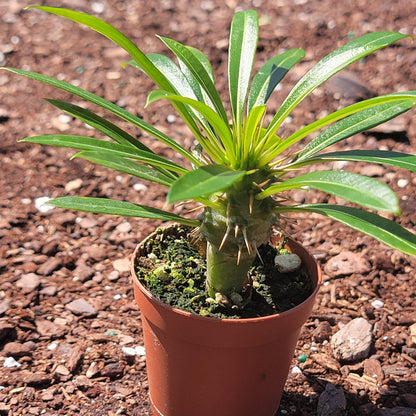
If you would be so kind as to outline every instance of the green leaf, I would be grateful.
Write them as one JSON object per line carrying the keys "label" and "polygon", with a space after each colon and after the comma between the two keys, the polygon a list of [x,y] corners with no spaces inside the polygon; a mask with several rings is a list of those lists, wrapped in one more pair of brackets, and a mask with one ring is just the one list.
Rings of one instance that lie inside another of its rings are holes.
{"label": "green leaf", "polygon": [[[178,173],[183,173],[187,172],[187,169],[151,152],[135,149],[130,146],[126,146],[111,142],[83,136],[71,135],[58,135],[45,135],[28,137],[18,141],[21,142],[28,142],[45,145],[50,145],[54,146],[71,148],[79,150],[106,152],[110,154],[134,159],[155,167],[160,167]],[[178,176],[172,175],[173,180]],[[170,172],[162,172],[165,174]]]}
{"label": "green leaf", "polygon": [[353,135],[369,129],[393,118],[407,111],[413,107],[414,103],[407,100],[401,102],[385,103],[360,111],[330,126],[309,143],[305,148],[298,156],[296,160],[301,161],[308,158],[329,146]]}
{"label": "green leaf", "polygon": [[373,150],[352,150],[350,151],[342,151],[322,154],[308,159],[302,162],[291,165],[290,166],[295,169],[308,164],[332,161],[352,161],[376,163],[386,165],[394,166],[416,172],[416,156],[414,155],[391,151]]}
{"label": "green leaf", "polygon": [[117,142],[123,145],[133,146],[146,151],[151,152],[149,148],[120,128],[102,117],[97,115],[91,111],[70,103],[59,100],[51,99],[44,99],[48,102],[56,107],[77,118],[83,122],[96,129]]}
{"label": "green leaf", "polygon": [[234,171],[222,165],[210,165],[206,166],[203,166],[195,170],[190,171],[175,181],[172,185],[167,196],[168,203],[172,203],[181,200],[194,199],[206,196],[217,192],[226,190],[230,186],[244,176],[247,173],[243,171]]}
{"label": "green leaf", "polygon": [[305,53],[303,49],[292,49],[272,58],[262,66],[253,79],[248,99],[248,112],[250,112],[253,107],[265,104],[276,87],[288,72],[298,61],[304,57]]}
{"label": "green leaf", "polygon": [[177,152],[182,155],[197,166],[202,165],[198,159],[169,137],[151,125],[118,106],[94,94],[68,83],[38,73],[12,68],[2,68],[8,71],[32,79],[33,79],[55,87],[80,97],[109,111],[151,135]]}
{"label": "green leaf", "polygon": [[[62,8],[41,6],[29,6],[26,8],[35,8],[56,15],[64,17],[77,23],[82,24],[103,35],[125,50],[139,65],[147,75],[159,88],[174,92],[169,82],[165,77],[158,69],[136,45],[128,38],[118,30],[106,22],[94,16]],[[193,133],[197,136],[199,132],[187,111],[180,103],[176,103],[175,107],[181,117],[186,123]]]}
{"label": "green leaf", "polygon": [[294,108],[308,95],[315,89],[338,72],[351,64],[375,51],[408,36],[397,32],[386,32],[372,32],[356,39],[342,46],[329,54],[316,64],[295,86],[289,94],[280,108],[272,120],[268,128],[268,136],[272,137],[285,119]]}
{"label": "green leaf", "polygon": [[416,236],[394,222],[370,212],[351,207],[326,204],[307,204],[294,207],[286,207],[279,210],[281,212],[313,212],[327,216],[344,224],[354,229],[364,233],[382,242],[387,245],[404,253],[416,256]]}
{"label": "green leaf", "polygon": [[160,37],[160,38],[165,44],[178,58],[185,65],[204,91],[206,92],[213,104],[217,112],[224,121],[228,123],[228,118],[214,82],[204,66],[201,62],[195,55],[194,50],[171,39]]}
{"label": "green leaf", "polygon": [[232,21],[230,33],[228,67],[229,86],[231,106],[233,114],[234,125],[239,129],[242,123],[242,117],[245,105],[258,40],[258,28],[259,26],[257,12],[253,10],[248,10],[235,13]]}
{"label": "green leaf", "polygon": [[105,198],[81,197],[74,197],[61,197],[48,201],[48,205],[52,205],[56,207],[100,214],[120,215],[121,216],[147,218],[147,219],[167,221],[172,221],[186,225],[194,226],[198,226],[200,223],[196,220],[184,218],[169,212],[146,206],[131,203],[123,201],[114,200]]}
{"label": "green leaf", "polygon": [[349,201],[371,209],[396,213],[400,212],[397,198],[395,194],[387,185],[372,178],[345,171],[316,171],[301,175],[292,179],[287,180],[279,184],[270,186],[258,196],[261,198],[286,190],[300,188],[313,188],[339,197]]}
{"label": "green leaf", "polygon": [[383,103],[398,101],[402,102],[406,99],[416,105],[416,91],[408,91],[406,92],[389,94],[376,97],[356,103],[334,112],[302,128],[284,140],[278,147],[279,154],[280,153],[308,135],[320,129],[325,126],[365,109],[373,107]]}
{"label": "green leaf", "polygon": [[73,156],[82,158],[105,167],[143,179],[169,187],[173,184],[174,179],[152,168],[145,166],[126,158],[118,156],[110,152],[94,151],[82,151]]}
{"label": "green leaf", "polygon": [[[186,104],[192,107],[199,112],[210,125],[210,128],[204,129],[207,134],[211,136],[211,140],[205,141],[205,142],[201,140],[201,144],[209,154],[211,148],[215,150],[216,155],[211,154],[211,156],[216,157],[223,154],[222,146],[224,146],[226,155],[229,161],[233,161],[235,157],[235,150],[229,126],[214,110],[202,102],[178,95],[169,93],[168,91],[154,90],[149,94],[148,98],[147,105],[162,98],[166,98],[172,101],[178,101]],[[212,136],[211,127],[215,132],[217,136]],[[204,121],[202,121],[203,127],[204,125]],[[206,147],[208,143],[210,146]]]}

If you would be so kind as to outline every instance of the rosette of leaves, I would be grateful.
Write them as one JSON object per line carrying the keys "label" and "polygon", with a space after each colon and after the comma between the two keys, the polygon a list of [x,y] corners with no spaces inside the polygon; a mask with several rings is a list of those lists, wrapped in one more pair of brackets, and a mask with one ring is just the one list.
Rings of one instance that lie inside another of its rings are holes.
{"label": "rosette of leaves", "polygon": [[[132,64],[152,79],[157,88],[148,95],[147,105],[163,98],[169,100],[192,133],[198,144],[194,150],[186,150],[180,143],[126,110],[90,92],[51,77],[19,69],[5,68],[10,71],[56,87],[110,112],[152,136],[181,155],[185,163],[180,165],[158,155],[124,130],[88,109],[59,100],[47,100],[48,102],[107,136],[111,141],[73,135],[53,134],[26,138],[21,141],[73,148],[81,151],[74,156],[167,187],[167,204],[185,201],[195,201],[201,205],[202,213],[197,217],[182,217],[166,211],[125,201],[87,197],[61,197],[48,202],[54,206],[97,213],[139,217],[182,223],[197,228],[207,241],[207,290],[210,296],[220,293],[227,297],[242,292],[246,284],[247,272],[261,244],[268,242],[274,226],[281,226],[283,214],[306,212],[322,214],[369,235],[394,248],[408,254],[416,255],[416,236],[377,212],[400,214],[398,198],[387,185],[372,178],[349,172],[326,169],[310,172],[306,168],[313,164],[337,161],[367,162],[393,166],[416,171],[416,156],[385,150],[347,150],[326,152],[330,146],[391,119],[411,109],[416,103],[416,91],[393,93],[372,98],[353,104],[323,117],[287,136],[280,135],[282,123],[302,100],[339,71],[371,53],[406,37],[401,33],[386,31],[370,33],[346,43],[322,59],[303,76],[290,92],[276,113],[266,120],[266,103],[274,90],[287,73],[304,55],[303,49],[291,49],[272,57],[254,75],[253,66],[258,40],[259,25],[257,13],[253,10],[237,12],[233,18],[230,31],[228,59],[229,113],[225,107],[216,86],[212,67],[207,57],[199,50],[165,37],[159,38],[175,56],[175,60],[157,53],[146,54],[117,29],[96,17],[67,9],[33,6],[39,9],[85,25],[110,39],[130,54]],[[287,197],[286,191],[300,188],[317,190],[348,200],[352,205],[318,204],[296,204]],[[299,141],[314,135],[299,151]]]}

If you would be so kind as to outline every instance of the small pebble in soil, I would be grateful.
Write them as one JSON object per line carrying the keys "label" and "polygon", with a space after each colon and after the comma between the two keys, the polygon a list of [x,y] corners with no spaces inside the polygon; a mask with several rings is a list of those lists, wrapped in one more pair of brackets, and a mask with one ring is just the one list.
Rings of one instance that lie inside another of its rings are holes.
{"label": "small pebble in soil", "polygon": [[39,197],[35,199],[35,206],[38,211],[42,213],[45,213],[53,209],[54,209],[54,207],[50,205],[47,205],[47,203],[52,199],[44,195],[44,197]]}
{"label": "small pebble in soil", "polygon": [[300,374],[302,373],[301,369],[297,366],[294,366],[292,369],[292,373],[295,374]]}
{"label": "small pebble in soil", "polygon": [[407,179],[399,179],[397,183],[398,187],[400,188],[404,188],[409,184],[409,180]]}
{"label": "small pebble in soil", "polygon": [[21,365],[20,363],[16,361],[13,357],[7,357],[4,362],[3,366],[7,368],[9,368],[20,367]]}
{"label": "small pebble in soil", "polygon": [[384,302],[380,300],[374,300],[371,304],[372,307],[376,309],[382,308],[384,306]]}
{"label": "small pebble in soil", "polygon": [[138,346],[134,347],[123,347],[122,350],[123,354],[124,354],[127,356],[144,356],[146,355],[145,348],[142,346]]}
{"label": "small pebble in soil", "polygon": [[290,273],[295,271],[299,269],[301,265],[301,260],[299,256],[295,254],[285,254],[281,255],[277,255],[275,258],[275,264],[280,273]]}

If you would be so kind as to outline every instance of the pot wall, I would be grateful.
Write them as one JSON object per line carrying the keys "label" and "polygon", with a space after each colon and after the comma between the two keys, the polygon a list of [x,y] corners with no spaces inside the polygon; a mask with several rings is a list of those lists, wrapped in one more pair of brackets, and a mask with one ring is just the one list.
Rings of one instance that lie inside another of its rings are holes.
{"label": "pot wall", "polygon": [[289,245],[293,251],[300,255],[310,270],[315,289],[312,295],[299,306],[281,314],[258,318],[236,320],[201,317],[171,307],[159,301],[140,284],[133,271],[134,290],[137,302],[141,311],[146,352],[149,387],[153,414],[159,416],[273,416],[277,411],[293,355],[302,325],[310,315],[321,280],[321,273],[313,257],[301,246],[291,241]]}

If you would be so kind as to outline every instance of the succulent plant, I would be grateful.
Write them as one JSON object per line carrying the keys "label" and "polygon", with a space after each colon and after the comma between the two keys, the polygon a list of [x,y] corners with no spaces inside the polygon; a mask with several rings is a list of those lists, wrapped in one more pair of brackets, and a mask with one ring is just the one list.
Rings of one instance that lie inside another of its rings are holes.
{"label": "succulent plant", "polygon": [[[207,290],[210,297],[218,293],[229,298],[242,291],[251,265],[260,245],[268,242],[274,227],[284,229],[283,214],[306,212],[322,214],[369,235],[404,253],[416,255],[416,236],[377,212],[400,213],[397,196],[387,185],[372,178],[345,171],[329,170],[307,171],[308,165],[338,161],[366,162],[389,165],[416,171],[416,156],[384,150],[349,150],[322,152],[332,145],[393,118],[411,109],[416,103],[416,91],[393,93],[361,101],[327,115],[287,136],[279,135],[282,124],[297,105],[314,90],[339,71],[371,53],[407,36],[400,33],[387,31],[370,33],[346,43],[322,59],[299,80],[275,114],[267,117],[266,103],[276,87],[294,65],[305,56],[303,49],[292,49],[270,58],[253,76],[253,64],[257,49],[259,25],[257,13],[253,10],[236,12],[232,21],[229,40],[228,71],[230,113],[226,108],[216,87],[213,70],[208,58],[199,50],[164,37],[158,37],[176,57],[176,62],[167,56],[155,53],[145,54],[128,38],[109,24],[93,16],[61,8],[33,6],[38,9],[61,16],[87,26],[110,39],[127,51],[132,59],[129,63],[150,77],[157,87],[148,95],[147,106],[160,99],[168,99],[192,133],[197,143],[194,149],[187,150],[176,140],[117,105],[71,84],[37,73],[11,68],[7,70],[61,89],[96,105],[149,134],[178,153],[185,162],[180,165],[157,154],[124,130],[92,111],[64,101],[47,99],[49,103],[105,134],[111,141],[72,135],[55,134],[30,137],[21,141],[80,149],[75,156],[142,179],[160,184],[167,188],[167,204],[196,201],[202,209],[200,216],[183,217],[170,212],[125,201],[87,197],[61,197],[48,202],[54,206],[91,212],[173,221],[195,227],[207,242]],[[287,191],[300,188],[318,190],[348,200],[354,206],[317,203],[313,204],[297,204],[288,197]],[[318,133],[300,149],[300,141],[314,133]]]}

